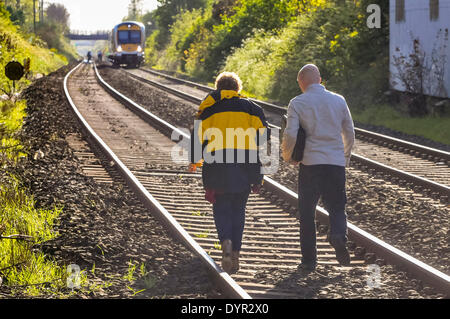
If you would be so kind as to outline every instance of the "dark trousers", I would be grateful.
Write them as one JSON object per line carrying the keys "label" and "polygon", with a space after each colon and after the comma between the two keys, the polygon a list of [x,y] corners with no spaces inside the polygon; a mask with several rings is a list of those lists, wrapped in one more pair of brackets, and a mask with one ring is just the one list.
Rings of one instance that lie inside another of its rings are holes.
{"label": "dark trousers", "polygon": [[213,205],[214,218],[219,240],[221,241],[228,239],[232,241],[234,251],[241,251],[243,233],[245,221],[245,210],[247,201],[250,193],[248,192],[236,193],[225,193],[220,195],[216,195],[216,201]]}
{"label": "dark trousers", "polygon": [[345,167],[330,165],[314,165],[308,166],[301,164],[299,172],[299,205],[300,227],[300,240],[302,256],[302,262],[309,263],[317,263],[315,210],[319,199],[321,196],[325,209],[329,212],[330,226],[330,242],[333,246],[335,242],[345,243],[347,239],[347,217],[345,211],[346,198],[345,187]]}

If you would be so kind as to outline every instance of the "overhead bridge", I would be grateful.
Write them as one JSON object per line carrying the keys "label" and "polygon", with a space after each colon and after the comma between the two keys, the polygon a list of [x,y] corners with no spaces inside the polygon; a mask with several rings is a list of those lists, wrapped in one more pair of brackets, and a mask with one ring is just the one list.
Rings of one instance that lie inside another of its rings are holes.
{"label": "overhead bridge", "polygon": [[85,33],[72,33],[66,34],[66,37],[71,40],[109,40],[109,38],[110,34],[105,32],[106,33],[83,34]]}

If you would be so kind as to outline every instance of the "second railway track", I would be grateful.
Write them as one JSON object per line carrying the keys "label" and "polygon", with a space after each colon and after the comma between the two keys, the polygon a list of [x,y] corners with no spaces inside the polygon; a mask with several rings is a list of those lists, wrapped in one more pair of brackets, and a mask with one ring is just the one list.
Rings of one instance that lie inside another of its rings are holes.
{"label": "second railway track", "polygon": [[[436,197],[441,197],[443,202],[448,202],[450,198],[450,153],[401,140],[355,127],[356,138],[357,138],[354,149],[353,160],[360,164],[380,171],[393,176],[398,179],[413,183],[422,188],[424,192],[432,194]],[[146,69],[138,69],[136,70],[128,70],[127,73],[136,80],[143,81],[167,90],[171,90],[170,92],[198,104],[199,102],[211,88],[203,85],[173,77],[160,72]],[[276,126],[281,127],[281,116],[286,113],[285,108],[265,102],[254,100],[264,108],[268,120]]]}
{"label": "second railway track", "polygon": [[[319,227],[322,232],[318,239],[319,257],[319,270],[312,274],[303,274],[296,269],[300,259],[298,236],[298,222],[295,216],[295,204],[269,185],[261,195],[251,194],[247,211],[246,229],[244,234],[241,269],[233,278],[248,293],[253,297],[299,298],[304,297],[344,297],[362,298],[366,297],[397,298],[441,296],[432,288],[425,288],[420,280],[431,283],[442,292],[448,293],[449,284],[447,276],[431,268],[419,269],[421,264],[408,257],[416,263],[414,267],[404,264],[408,272],[406,273],[393,266],[383,265],[383,259],[400,261],[403,257],[396,256],[392,259],[381,246],[377,246],[373,240],[357,238],[365,235],[352,227],[351,236],[354,240],[353,247],[353,261],[351,267],[340,267],[335,260],[333,250],[326,240],[325,227]],[[170,154],[174,145],[173,141],[149,126],[146,122],[112,98],[97,82],[94,72],[89,65],[82,65],[72,76],[68,90],[77,108],[104,141],[133,173],[137,179],[153,196],[183,227],[203,248],[216,261],[220,261],[220,251],[209,204],[204,201],[200,175],[184,173],[186,162],[173,163]],[[381,288],[367,289],[367,264],[373,256],[373,251],[379,257],[376,261],[381,265],[382,283]]]}

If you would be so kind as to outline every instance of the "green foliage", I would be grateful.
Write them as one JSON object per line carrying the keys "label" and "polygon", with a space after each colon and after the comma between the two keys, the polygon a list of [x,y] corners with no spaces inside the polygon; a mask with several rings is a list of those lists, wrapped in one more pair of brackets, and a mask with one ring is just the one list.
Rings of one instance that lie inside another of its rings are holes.
{"label": "green foliage", "polygon": [[[220,70],[227,56],[233,48],[240,47],[243,41],[254,34],[255,30],[270,31],[279,30],[284,27],[300,13],[320,7],[324,5],[324,0],[316,0],[307,2],[296,0],[223,0],[214,2],[209,1],[202,6],[202,16],[199,16],[200,9],[193,15],[178,8],[187,8],[182,5],[183,1],[178,1],[179,7],[172,6],[176,1],[161,1],[161,5],[155,13],[159,33],[153,40],[153,50],[162,51],[166,48],[170,48],[169,54],[165,60],[176,60],[181,54],[173,54],[173,48],[169,43],[177,43],[176,49],[184,54],[184,62],[180,63],[164,63],[164,67],[172,65],[172,70],[185,71],[192,75],[199,76],[205,80],[210,79]],[[150,64],[157,64],[152,59]],[[185,36],[179,34],[184,30]],[[163,25],[172,27],[160,27]]]}
{"label": "green foliage", "polygon": [[47,290],[59,290],[65,287],[65,281],[67,275],[63,267],[58,266],[54,261],[48,258],[41,252],[34,249],[36,245],[55,238],[57,234],[53,229],[57,218],[61,212],[61,208],[45,209],[36,209],[33,198],[22,188],[18,179],[8,172],[15,164],[19,158],[25,156],[19,141],[15,136],[22,126],[26,105],[25,101],[19,101],[15,103],[10,100],[0,102],[0,164],[1,168],[0,181],[0,273],[4,285],[9,286],[13,292],[18,292],[33,296],[41,295]]}
{"label": "green foliage", "polygon": [[139,271],[137,271],[137,263],[130,260],[128,264],[127,274],[123,276],[123,279],[128,281],[130,285],[136,285],[140,287],[144,286],[144,289],[135,290],[133,287],[127,286],[128,289],[132,292],[132,296],[134,296],[149,289],[153,288],[158,284],[158,279],[149,272],[146,267],[145,263],[141,263],[139,267]]}
{"label": "green foliage", "polygon": [[[17,134],[21,129],[26,108],[26,101],[17,101],[11,90],[11,83],[3,74],[5,64],[12,60],[23,62],[27,58],[31,59],[30,73],[15,86],[19,88],[29,84],[32,74],[51,72],[67,63],[66,57],[45,48],[45,43],[35,36],[25,32],[27,20],[24,25],[16,26],[10,20],[16,11],[12,11],[12,15],[4,9],[3,3],[0,4],[0,89],[13,98],[0,102],[0,232],[0,275],[4,285],[10,287],[13,294],[19,293],[34,296],[53,294],[59,295],[65,288],[68,275],[64,267],[60,266],[53,260],[37,249],[38,245],[46,241],[54,239],[58,235],[53,229],[56,220],[61,212],[61,208],[43,209],[36,209],[33,198],[22,186],[19,180],[12,173],[19,159],[26,156]],[[23,1],[20,9],[26,12],[29,1]],[[15,21],[23,24],[20,19]]]}
{"label": "green foliage", "polygon": [[[221,70],[237,72],[243,81],[244,89],[256,97],[287,105],[290,99],[301,93],[296,80],[298,70],[307,63],[314,63],[320,68],[323,81],[327,88],[344,95],[353,113],[377,124],[385,120],[391,128],[412,132],[409,125],[399,120],[388,120],[366,115],[377,109],[374,105],[384,105],[383,93],[389,89],[389,0],[364,0],[344,1],[314,0],[310,1],[296,0],[220,0],[209,2],[199,11],[180,6],[178,10],[174,4],[184,1],[160,1],[161,6],[152,13],[157,25],[147,42],[147,61],[158,68],[185,73],[204,82],[211,82]],[[367,27],[368,5],[376,3],[381,7],[381,29],[371,29]],[[425,134],[436,140],[444,140],[437,134]],[[406,122],[422,125],[407,118]],[[437,123],[443,132],[442,125]]]}
{"label": "green foliage", "polygon": [[450,126],[450,116],[448,115],[439,117],[430,115],[420,118],[406,117],[407,111],[394,110],[390,105],[384,104],[367,106],[364,110],[359,110],[351,114],[356,122],[378,125],[402,132],[413,135],[421,136],[450,146],[450,136],[448,133],[448,129]]}
{"label": "green foliage", "polygon": [[14,24],[19,25],[23,25],[25,22],[25,18],[24,11],[21,9],[20,8],[16,9],[11,6],[9,6],[6,8],[9,13],[10,13],[10,19]]}
{"label": "green foliage", "polygon": [[75,47],[70,44],[69,40],[63,36],[69,31],[69,19],[70,15],[62,4],[50,4],[46,10],[46,19],[38,24],[36,28],[36,33],[45,43],[46,41],[48,49],[54,49],[70,60],[75,60],[78,56]]}
{"label": "green foliage", "polygon": [[[7,91],[10,91],[11,82],[4,76],[4,66],[13,59],[22,63],[26,57],[31,59],[31,72],[34,74],[39,73],[43,74],[51,72],[67,63],[67,59],[63,56],[42,47],[43,43],[36,39],[35,35],[21,33],[17,26],[13,25],[9,19],[9,15],[3,10],[0,11],[0,88]],[[29,83],[26,79],[22,80],[24,84]]]}
{"label": "green foliage", "polygon": [[[11,133],[16,132],[21,128],[23,123],[23,119],[26,114],[25,112],[26,106],[26,102],[22,100],[15,103],[11,100],[8,100],[0,102],[0,122],[2,126],[6,131]],[[2,133],[0,133],[0,136],[5,136]]]}
{"label": "green foliage", "polygon": [[[63,267],[55,267],[55,263],[47,258],[43,253],[35,253],[27,257],[27,261],[20,264],[21,266],[8,269],[7,274],[5,278],[7,286],[10,286],[13,294],[18,293],[22,293],[29,296],[42,296],[44,292],[55,294],[58,291],[60,291],[65,287],[67,275]],[[3,247],[1,248],[9,249],[9,247]]]}
{"label": "green foliage", "polygon": [[68,59],[73,60],[77,58],[76,50],[63,35],[67,31],[67,27],[57,22],[51,20],[47,20],[37,25],[36,31],[37,35],[46,43],[48,48],[56,50],[54,53],[59,53],[63,55]]}
{"label": "green foliage", "polygon": [[36,31],[37,35],[44,41],[47,43],[48,48],[60,48],[62,45],[62,40],[63,27],[59,24],[51,21],[47,21],[38,25]]}
{"label": "green foliage", "polygon": [[[50,3],[46,10],[46,18],[58,26],[60,29],[61,27],[61,31],[65,32],[69,30],[69,19],[70,15],[64,5],[60,4]],[[42,20],[41,23],[43,22]]]}
{"label": "green foliage", "polygon": [[245,90],[249,91],[259,97],[263,97],[270,96],[273,78],[277,68],[281,66],[283,62],[280,53],[287,51],[282,47],[287,43],[281,41],[279,36],[272,33],[268,33],[261,30],[255,30],[254,36],[245,40],[241,48],[236,48],[227,58],[223,69],[235,72],[241,77]]}
{"label": "green foliage", "polygon": [[[33,0],[23,0],[19,1],[8,1],[5,10],[5,5],[2,1],[0,4],[0,15],[5,16],[5,11],[8,12],[8,18],[15,24],[19,26],[26,32],[32,32],[34,24],[33,9]],[[37,11],[36,17],[38,21],[40,15]]]}
{"label": "green foliage", "polygon": [[187,11],[200,8],[204,8],[208,2],[207,0],[158,0],[159,5],[154,14],[156,26],[158,28],[159,32],[155,39],[156,48],[161,51],[165,46],[165,44],[170,35],[170,29],[175,20],[176,16],[184,11],[188,10]]}
{"label": "green foliage", "polygon": [[165,49],[165,53],[159,61],[159,63],[164,69],[185,71],[185,62],[184,56],[196,36],[197,32],[204,21],[203,14],[201,9],[195,9],[191,11],[184,11],[177,15],[177,17],[170,30],[171,34],[170,40]]}
{"label": "green foliage", "polygon": [[123,21],[141,21],[142,19],[142,4],[143,6],[142,0],[131,0],[129,5],[128,8],[128,13],[127,17],[124,18]]}
{"label": "green foliage", "polygon": [[205,60],[205,68],[212,73],[217,73],[221,67],[221,63],[227,55],[231,52],[232,48],[240,47],[244,39],[252,36],[255,30],[269,31],[278,30],[284,27],[299,14],[316,5],[321,5],[321,1],[312,1],[305,5],[303,1],[293,0],[238,0],[230,15],[221,15],[221,23],[213,27],[214,36],[213,40],[209,45],[209,53]]}
{"label": "green foliage", "polygon": [[[183,72],[206,81],[211,80],[220,71],[225,69],[237,72],[243,80],[247,90],[258,96],[263,96],[285,103],[299,92],[295,79],[299,68],[306,63],[314,63],[319,66],[326,84],[345,93],[353,92],[356,87],[360,89],[361,79],[361,73],[368,73],[376,78],[366,87],[374,94],[385,88],[387,83],[386,64],[388,38],[386,25],[381,29],[370,30],[366,25],[367,7],[372,1],[368,0],[339,2],[320,0],[309,1],[291,0],[220,0],[203,7],[203,10],[177,11],[174,6],[176,1],[161,1],[161,6],[153,13],[156,21],[165,21],[166,29],[158,27],[147,43],[149,64],[169,70]],[[379,0],[384,13],[388,10],[388,0]],[[380,67],[383,72],[373,72]],[[181,9],[183,1],[178,1]],[[387,23],[387,16],[382,19]]]}
{"label": "green foliage", "polygon": [[145,49],[146,63],[155,66],[158,64],[158,61],[161,56],[163,51],[158,51],[157,46],[156,40],[159,35],[160,30],[155,30],[146,40],[146,47]]}
{"label": "green foliage", "polygon": [[128,280],[131,284],[131,282],[135,281],[135,276],[134,276],[136,269],[136,264],[134,263],[130,260],[128,264],[127,274],[125,275],[124,275],[123,279]]}
{"label": "green foliage", "polygon": [[293,97],[300,93],[296,80],[298,69],[308,63],[314,63],[320,68],[324,82],[330,88],[349,96],[349,100],[362,107],[363,100],[354,92],[363,92],[365,97],[379,94],[387,85],[387,49],[388,45],[387,28],[374,30],[367,29],[366,22],[365,7],[362,3],[358,5],[348,2],[338,6],[333,3],[328,3],[305,11],[297,18],[281,30],[275,33],[266,33],[259,31],[253,36],[244,41],[243,45],[227,57],[226,63],[223,69],[235,71],[240,75],[247,89],[259,96],[264,96],[276,101],[286,103]]}
{"label": "green foliage", "polygon": [[[40,60],[38,64],[44,63],[38,66],[38,73],[48,73],[46,69],[53,70],[67,63],[67,59],[76,59],[77,54],[75,49],[63,35],[68,29],[68,14],[64,6],[51,4],[47,9],[47,16],[43,21],[39,21],[39,13],[36,14],[37,17],[36,30],[34,29],[33,16],[33,2],[30,0],[23,0],[10,7],[11,14],[4,8],[4,4],[0,2],[0,60],[5,57],[4,50],[11,54],[8,55],[13,57],[24,54],[31,58],[35,57],[32,62],[32,68],[36,59]],[[55,49],[58,51],[52,53],[48,51],[38,50],[32,47]],[[3,46],[2,41],[6,41],[7,46]],[[16,57],[16,60],[21,62],[24,60]],[[24,15],[24,19],[19,18],[22,13]],[[34,30],[37,34],[33,34]],[[11,46],[14,42],[15,46]]]}
{"label": "green foliage", "polygon": [[146,35],[147,39],[157,28],[156,25],[155,16],[155,12],[153,11],[151,12],[146,12],[142,17],[140,21],[145,25],[146,29]]}
{"label": "green foliage", "polygon": [[[195,33],[193,35],[193,41],[189,44],[189,48],[183,52],[185,64],[184,68],[187,73],[192,76],[201,79],[210,79],[212,76],[205,62],[209,55],[210,54],[209,45],[214,39],[214,33],[208,28],[206,24],[199,24],[196,29]],[[205,15],[201,18],[207,21],[210,21],[207,15]]]}
{"label": "green foliage", "polygon": [[0,102],[0,166],[6,173],[6,166],[11,162],[17,162],[18,159],[26,155],[22,152],[22,147],[17,139],[15,135],[21,128],[25,114],[26,104],[23,100],[16,103],[10,100],[6,101]]}

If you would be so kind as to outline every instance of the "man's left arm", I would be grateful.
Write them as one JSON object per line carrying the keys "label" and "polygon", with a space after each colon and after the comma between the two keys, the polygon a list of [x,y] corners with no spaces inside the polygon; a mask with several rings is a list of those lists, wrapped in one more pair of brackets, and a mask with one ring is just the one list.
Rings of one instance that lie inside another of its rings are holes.
{"label": "man's left arm", "polygon": [[348,167],[350,163],[351,153],[354,144],[355,136],[354,125],[350,111],[345,99],[344,100],[344,116],[342,124],[342,132],[344,147],[344,154],[346,162],[346,166]]}

